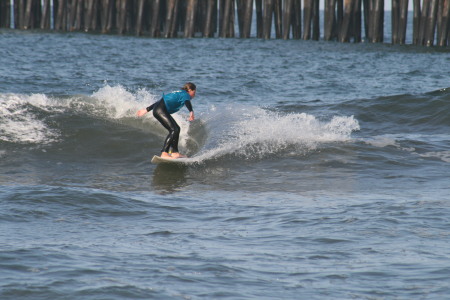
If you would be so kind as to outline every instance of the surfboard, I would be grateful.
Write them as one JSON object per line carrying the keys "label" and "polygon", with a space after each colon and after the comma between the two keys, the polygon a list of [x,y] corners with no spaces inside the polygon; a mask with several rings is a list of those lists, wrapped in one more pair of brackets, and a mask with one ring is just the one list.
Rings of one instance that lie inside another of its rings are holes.
{"label": "surfboard", "polygon": [[151,163],[156,164],[164,163],[179,164],[187,164],[190,162],[189,158],[175,158],[177,159],[161,158],[160,156],[154,155],[151,161]]}

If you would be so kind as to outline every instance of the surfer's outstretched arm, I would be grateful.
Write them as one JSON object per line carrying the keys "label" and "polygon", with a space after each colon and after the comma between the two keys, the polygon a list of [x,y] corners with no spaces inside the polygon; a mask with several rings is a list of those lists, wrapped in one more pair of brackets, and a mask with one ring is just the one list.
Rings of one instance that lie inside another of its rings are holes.
{"label": "surfer's outstretched arm", "polygon": [[144,115],[148,112],[152,110],[154,107],[159,101],[154,103],[153,104],[146,108],[142,109],[141,109],[137,112],[137,116],[140,117]]}

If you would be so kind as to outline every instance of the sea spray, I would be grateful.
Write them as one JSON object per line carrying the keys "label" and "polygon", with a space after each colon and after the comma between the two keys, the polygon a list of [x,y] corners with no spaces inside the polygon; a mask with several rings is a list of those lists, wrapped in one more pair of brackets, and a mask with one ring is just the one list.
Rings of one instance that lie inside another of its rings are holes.
{"label": "sea spray", "polygon": [[134,115],[138,109],[142,108],[142,106],[147,106],[158,100],[157,96],[145,90],[140,90],[136,93],[132,93],[120,85],[116,86],[111,86],[107,85],[92,94],[92,98],[97,100],[97,106],[102,107],[109,118],[117,119]]}
{"label": "sea spray", "polygon": [[37,110],[41,110],[48,111],[48,104],[53,102],[44,95],[40,94],[27,95],[21,94],[2,94],[0,97],[0,141],[25,144],[29,143],[34,144],[42,144],[54,142],[58,139],[59,134],[57,130],[49,127],[46,122],[46,117],[39,117]]}
{"label": "sea spray", "polygon": [[285,150],[290,146],[302,152],[315,149],[319,143],[346,141],[351,139],[351,133],[360,129],[358,121],[352,116],[334,116],[330,121],[319,121],[316,116],[304,113],[294,113],[284,114],[257,107],[240,106],[236,105],[218,111],[207,117],[209,133],[211,137],[204,148],[196,157],[199,161],[207,159],[216,158],[226,155],[235,155],[246,159],[259,158]]}

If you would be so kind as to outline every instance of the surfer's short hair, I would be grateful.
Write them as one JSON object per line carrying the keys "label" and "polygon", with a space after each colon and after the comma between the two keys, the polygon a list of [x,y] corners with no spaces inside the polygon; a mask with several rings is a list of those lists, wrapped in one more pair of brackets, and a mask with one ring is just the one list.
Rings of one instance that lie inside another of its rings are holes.
{"label": "surfer's short hair", "polygon": [[187,82],[187,84],[186,82],[182,88],[182,89],[186,91],[191,90],[196,90],[196,86],[195,84],[191,82]]}

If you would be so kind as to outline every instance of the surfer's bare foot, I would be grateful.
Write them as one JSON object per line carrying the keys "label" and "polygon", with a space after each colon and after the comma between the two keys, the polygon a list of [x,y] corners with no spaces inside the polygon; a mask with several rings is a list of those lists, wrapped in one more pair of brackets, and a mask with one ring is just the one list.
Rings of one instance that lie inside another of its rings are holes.
{"label": "surfer's bare foot", "polygon": [[179,153],[172,153],[171,157],[174,158],[185,158],[188,157]]}
{"label": "surfer's bare foot", "polygon": [[167,158],[172,159],[170,158],[174,158],[176,157],[172,157],[169,153],[166,152],[162,152],[160,156],[162,158]]}

